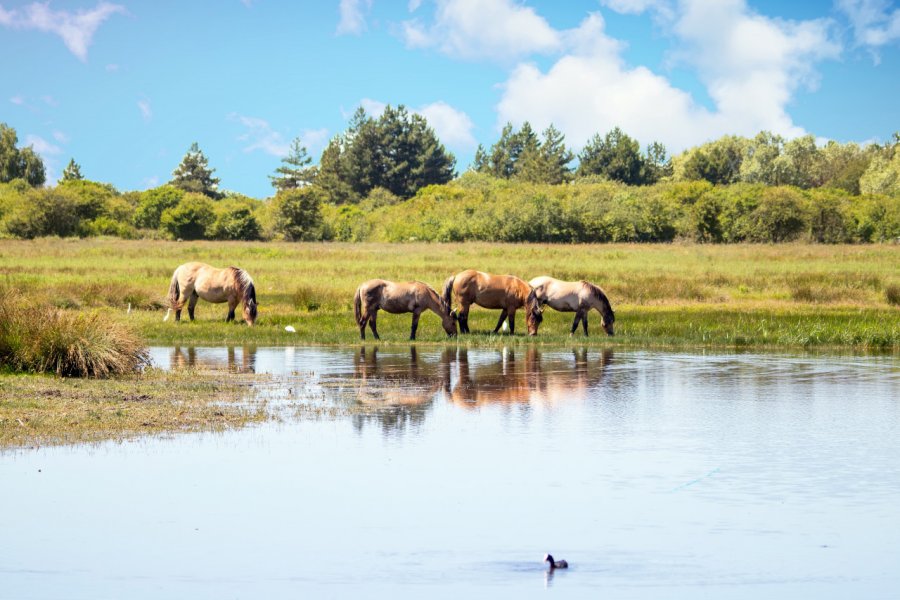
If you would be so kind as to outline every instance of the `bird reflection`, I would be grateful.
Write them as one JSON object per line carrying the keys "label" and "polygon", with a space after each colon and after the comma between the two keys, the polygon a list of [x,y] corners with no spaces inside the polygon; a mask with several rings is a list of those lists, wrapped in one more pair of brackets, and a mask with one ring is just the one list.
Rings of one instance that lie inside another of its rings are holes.
{"label": "bird reflection", "polygon": [[253,346],[245,346],[241,347],[239,356],[234,346],[228,346],[224,357],[220,348],[197,349],[193,346],[182,348],[176,345],[173,349],[170,359],[170,368],[173,370],[181,368],[202,368],[214,370],[227,370],[231,372],[252,373],[256,372],[256,358],[257,348]]}

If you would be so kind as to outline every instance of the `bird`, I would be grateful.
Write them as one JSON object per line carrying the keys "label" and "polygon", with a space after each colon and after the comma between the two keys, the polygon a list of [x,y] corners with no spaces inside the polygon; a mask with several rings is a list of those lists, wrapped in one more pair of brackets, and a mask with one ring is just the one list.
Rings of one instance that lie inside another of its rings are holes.
{"label": "bird", "polygon": [[294,333],[296,332],[296,330],[293,326],[289,325],[285,327],[285,331],[287,332]]}
{"label": "bird", "polygon": [[554,560],[553,556],[549,553],[544,556],[544,562],[550,562],[550,570],[557,569],[563,569],[568,568],[568,564],[566,560]]}

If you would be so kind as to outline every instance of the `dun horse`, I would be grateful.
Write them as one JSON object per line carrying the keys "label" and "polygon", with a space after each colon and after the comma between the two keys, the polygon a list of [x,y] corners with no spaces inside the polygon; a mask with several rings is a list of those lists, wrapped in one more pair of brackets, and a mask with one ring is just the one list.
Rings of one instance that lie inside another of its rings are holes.
{"label": "dun horse", "polygon": [[254,284],[248,272],[236,267],[215,268],[201,262],[189,262],[178,267],[172,277],[168,294],[169,308],[163,321],[168,320],[171,311],[175,310],[175,320],[180,321],[182,308],[187,301],[190,320],[194,321],[194,311],[198,298],[214,303],[228,303],[229,310],[226,321],[235,320],[235,309],[239,302],[243,304],[243,319],[249,326],[253,325],[257,316],[257,304]]}
{"label": "dun horse", "polygon": [[502,311],[496,327],[492,332],[497,333],[500,329],[504,320],[508,319],[509,330],[512,335],[515,329],[515,314],[518,309],[524,307],[528,332],[532,336],[536,335],[542,319],[541,306],[531,286],[520,278],[506,275],[495,275],[472,270],[467,270],[450,277],[445,283],[442,299],[451,306],[452,296],[455,292],[459,306],[458,318],[461,333],[469,333],[468,318],[470,306],[474,304],[490,309],[498,309]]}
{"label": "dun horse", "polygon": [[614,312],[605,293],[597,286],[586,281],[567,282],[558,280],[548,276],[541,276],[531,280],[530,285],[534,288],[536,296],[542,304],[547,304],[553,309],[563,312],[576,312],[572,326],[571,335],[576,331],[579,321],[582,321],[584,336],[588,336],[588,314],[591,309],[596,309],[601,315],[601,324],[606,333],[611,336],[614,334]]}
{"label": "dun horse", "polygon": [[380,339],[377,329],[377,311],[382,309],[391,314],[413,313],[410,339],[415,340],[420,314],[426,310],[431,310],[441,318],[444,330],[451,336],[458,334],[455,316],[451,313],[449,305],[445,304],[435,290],[426,284],[418,281],[399,283],[377,279],[373,279],[363,283],[358,287],[354,299],[355,318],[360,330],[361,339],[365,339],[365,329],[368,324],[375,338]]}

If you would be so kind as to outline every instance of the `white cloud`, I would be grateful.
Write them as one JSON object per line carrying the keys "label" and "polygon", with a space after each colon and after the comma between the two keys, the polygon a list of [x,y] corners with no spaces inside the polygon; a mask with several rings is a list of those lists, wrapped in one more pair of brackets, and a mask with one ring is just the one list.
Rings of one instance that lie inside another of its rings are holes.
{"label": "white cloud", "polygon": [[63,144],[68,143],[69,139],[68,135],[61,131],[55,130],[52,134],[56,141]]}
{"label": "white cloud", "polygon": [[339,7],[340,18],[336,32],[339,35],[349,34],[358,35],[367,29],[366,18],[366,14],[371,7],[372,0],[340,0]]}
{"label": "white cloud", "polygon": [[409,12],[413,12],[415,11],[421,6],[422,0],[409,0],[408,3],[408,8]]}
{"label": "white cloud", "polygon": [[[18,105],[20,106],[25,105],[25,100],[24,96],[20,95],[15,95],[9,99],[12,104]],[[0,8],[1,11],[3,9],[1,8]]]}
{"label": "white cloud", "polygon": [[148,121],[152,119],[153,114],[152,112],[152,108],[149,101],[145,99],[137,101],[137,106],[139,110],[144,121]]}
{"label": "white cloud", "polygon": [[359,104],[370,116],[380,116],[383,112],[387,105],[386,103],[368,98],[363,98]]}
{"label": "white cloud", "polygon": [[31,134],[28,134],[25,139],[25,145],[33,147],[34,151],[43,156],[50,155],[57,155],[61,153],[62,149],[39,136]]}
{"label": "white cloud", "polygon": [[891,4],[885,0],[836,0],[837,8],[847,16],[853,28],[855,45],[869,47],[873,50],[900,39],[900,7],[890,11]]}
{"label": "white cloud", "polygon": [[710,110],[697,103],[692,96],[646,68],[627,66],[621,54],[622,44],[605,33],[603,18],[597,14],[589,16],[578,28],[564,36],[568,51],[545,72],[531,64],[519,64],[506,81],[498,108],[499,123],[529,121],[539,130],[552,122],[567,135],[567,142],[574,147],[584,143],[594,132],[604,133],[616,126],[645,143],[658,139],[672,152],[726,134],[752,135],[765,128],[792,138],[803,133],[787,113],[786,106],[801,85],[815,86],[815,62],[838,56],[840,49],[830,36],[829,23],[821,20],[794,22],[771,19],[753,13],[743,0],[682,0],[669,26],[677,44],[676,58],[696,70],[715,106]]}
{"label": "white cloud", "polygon": [[561,35],[531,8],[520,5],[510,0],[437,0],[434,23],[427,26],[417,20],[404,21],[401,31],[407,46],[414,48],[434,47],[447,55],[469,59],[484,58],[503,61],[535,53],[557,52],[562,46]]}
{"label": "white cloud", "polygon": [[440,140],[448,146],[457,149],[473,149],[477,143],[473,134],[474,124],[468,115],[464,112],[456,109],[441,100],[424,106],[414,111],[424,116],[437,135]]}
{"label": "white cloud", "polygon": [[93,10],[79,10],[73,13],[65,10],[55,11],[50,8],[49,3],[34,2],[20,9],[5,10],[0,5],[0,25],[16,29],[35,30],[56,34],[61,37],[67,48],[83,62],[87,60],[87,53],[94,34],[101,24],[112,15],[126,12],[123,6],[101,1]]}
{"label": "white cloud", "polygon": [[616,12],[623,14],[640,14],[650,9],[663,10],[668,11],[670,7],[668,0],[599,0],[602,5]]}
{"label": "white cloud", "polygon": [[[284,157],[290,153],[290,143],[280,132],[273,130],[270,124],[265,120],[260,118],[245,116],[234,113],[229,116],[229,120],[236,121],[243,125],[246,131],[236,139],[246,144],[243,149],[246,154],[259,150],[276,157]],[[316,149],[322,147],[328,138],[328,129],[322,129],[304,130],[299,136],[302,144],[312,155]]]}
{"label": "white cloud", "polygon": [[160,180],[159,176],[151,176],[142,180],[141,184],[144,189],[150,189],[159,186]]}

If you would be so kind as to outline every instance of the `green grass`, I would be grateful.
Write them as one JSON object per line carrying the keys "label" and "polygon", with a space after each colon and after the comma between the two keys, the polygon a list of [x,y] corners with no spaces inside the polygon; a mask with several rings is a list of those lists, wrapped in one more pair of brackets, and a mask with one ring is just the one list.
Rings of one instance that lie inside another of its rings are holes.
{"label": "green grass", "polygon": [[[467,268],[518,275],[526,279],[545,274],[565,279],[588,279],[604,287],[616,311],[616,337],[607,338],[599,327],[599,315],[592,313],[590,344],[609,346],[757,348],[830,347],[900,351],[900,311],[896,306],[900,245],[670,245],[412,244],[311,244],[42,239],[33,241],[0,241],[0,283],[38,302],[47,302],[70,313],[90,309],[109,310],[130,323],[152,344],[254,344],[265,345],[358,343],[358,331],[353,321],[351,302],[356,285],[367,279],[422,280],[438,289],[447,276]],[[255,279],[261,313],[256,327],[224,323],[226,307],[199,302],[196,322],[162,323],[168,281],[176,265],[196,259],[218,266],[235,265],[245,268]],[[567,336],[573,316],[547,310],[537,339],[526,338],[523,314],[517,316],[517,334],[513,339],[481,333],[448,342],[435,315],[424,314],[419,329],[420,344],[462,343],[468,345],[585,343],[579,334],[573,339]],[[378,321],[383,343],[407,343],[410,316],[381,314]],[[474,332],[489,332],[496,323],[497,313],[473,308],[470,323]],[[296,328],[295,335],[283,330],[288,324]]]}

